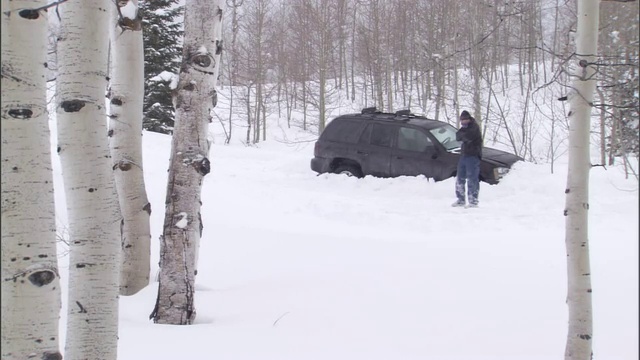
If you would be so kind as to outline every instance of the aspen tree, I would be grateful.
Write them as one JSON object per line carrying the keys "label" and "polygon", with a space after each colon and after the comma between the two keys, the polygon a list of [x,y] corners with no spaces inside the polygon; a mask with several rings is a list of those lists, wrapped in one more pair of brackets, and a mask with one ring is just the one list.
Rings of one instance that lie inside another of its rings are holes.
{"label": "aspen tree", "polygon": [[588,228],[590,151],[590,121],[593,99],[596,83],[595,79],[600,0],[582,0],[577,2],[577,15],[578,15],[575,62],[573,71],[574,79],[573,89],[568,96],[570,106],[569,119],[570,124],[569,139],[569,157],[565,212],[566,220],[566,237],[568,284],[567,302],[569,311],[569,320],[565,356],[565,360],[591,360],[593,335],[591,274],[589,254]]}
{"label": "aspen tree", "polygon": [[147,198],[143,173],[142,152],[142,129],[144,86],[144,64],[143,53],[142,20],[137,0],[118,0],[112,7],[111,42],[111,70],[109,94],[110,111],[109,116],[109,139],[114,174],[122,216],[121,243],[122,251],[120,277],[120,295],[133,295],[148,285],[150,268],[150,220],[151,206]]}
{"label": "aspen tree", "polygon": [[89,359],[112,360],[117,357],[119,264],[120,246],[119,226],[121,220],[109,153],[105,104],[105,93],[107,82],[108,35],[110,0],[84,0],[80,2],[70,1],[59,7],[61,25],[58,43],[57,110],[58,132],[58,151],[61,162],[68,216],[70,249],[67,330],[65,349],[65,360],[80,360]]}
{"label": "aspen tree", "polygon": [[47,3],[43,0],[15,1],[2,0],[1,17],[2,68],[1,85],[2,90],[1,105],[1,185],[2,193],[1,218],[2,276],[1,295],[2,299],[1,314],[1,359],[6,360],[20,360],[29,358],[48,359],[61,359],[59,348],[58,323],[60,311],[60,282],[57,265],[54,195],[47,108],[46,103],[46,85],[47,13],[44,9]]}
{"label": "aspen tree", "polygon": [[222,0],[187,0],[185,6],[183,58],[177,87],[174,92],[174,102],[176,110],[176,121],[172,144],[164,225],[161,239],[159,284],[157,301],[151,316],[156,323],[181,325],[192,324],[196,314],[194,306],[194,286],[197,269],[197,254],[203,228],[201,214],[201,189],[204,176],[210,172],[208,126],[211,120],[211,112],[217,103],[216,83],[218,75],[220,55],[222,51]]}

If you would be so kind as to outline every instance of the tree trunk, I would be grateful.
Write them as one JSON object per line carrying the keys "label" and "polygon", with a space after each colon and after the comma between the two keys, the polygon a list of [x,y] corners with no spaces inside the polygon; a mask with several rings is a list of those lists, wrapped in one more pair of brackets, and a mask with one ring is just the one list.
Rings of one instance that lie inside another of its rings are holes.
{"label": "tree trunk", "polygon": [[606,99],[602,90],[596,89],[600,100],[601,106],[599,110],[600,114],[600,121],[599,126],[600,132],[599,136],[600,142],[600,159],[601,165],[606,165],[606,112],[604,106]]}
{"label": "tree trunk", "polygon": [[592,356],[593,328],[592,323],[592,296],[588,233],[588,193],[590,162],[589,147],[591,105],[596,84],[594,65],[588,65],[596,62],[599,16],[599,0],[583,0],[578,2],[578,19],[576,45],[576,60],[574,75],[574,90],[569,95],[570,108],[569,157],[566,197],[566,242],[567,254],[569,323],[565,355],[565,360],[589,360]]}
{"label": "tree trunk", "polygon": [[326,124],[326,76],[327,58],[330,47],[328,44],[327,34],[326,36],[327,29],[321,29],[320,50],[318,53],[319,77],[319,98],[318,109],[319,113],[318,130],[318,136],[322,133]]}
{"label": "tree trunk", "polygon": [[120,295],[133,295],[148,285],[150,268],[150,220],[151,206],[147,198],[143,174],[141,133],[142,129],[144,82],[144,73],[142,30],[142,19],[138,15],[138,0],[124,1],[120,0],[112,7],[111,44],[111,79],[109,95],[110,102],[109,131],[111,154],[120,207],[123,218],[121,240],[122,250],[120,278]]}
{"label": "tree trunk", "polygon": [[108,32],[103,30],[109,27],[109,8],[113,4],[107,0],[86,0],[81,3],[67,3],[59,9],[62,20],[58,51],[65,56],[58,57],[59,67],[57,90],[58,150],[60,157],[65,188],[70,238],[69,289],[69,300],[65,359],[116,359],[118,327],[118,296],[120,257],[120,241],[119,228],[121,220],[109,153],[104,99],[107,82]]}
{"label": "tree trunk", "polygon": [[208,132],[208,125],[211,120],[211,113],[216,101],[216,86],[222,42],[221,28],[222,16],[222,0],[187,0],[184,24],[185,32],[183,56],[179,82],[174,94],[176,106],[176,125],[173,137],[167,192],[166,208],[163,233],[161,241],[159,289],[155,308],[151,316],[156,323],[177,325],[192,324],[195,318],[194,297],[194,283],[197,270],[197,254],[203,227],[200,211],[201,207],[200,197],[203,178],[210,170]]}
{"label": "tree trunk", "polygon": [[47,106],[46,102],[47,12],[31,12],[27,9],[40,7],[47,4],[45,0],[31,1],[14,1],[2,0],[1,26],[2,46],[1,148],[2,162],[1,168],[2,210],[1,225],[2,265],[1,356],[3,360],[42,359],[61,359],[59,348],[58,325],[60,310],[60,279],[58,274],[56,248],[56,229]]}

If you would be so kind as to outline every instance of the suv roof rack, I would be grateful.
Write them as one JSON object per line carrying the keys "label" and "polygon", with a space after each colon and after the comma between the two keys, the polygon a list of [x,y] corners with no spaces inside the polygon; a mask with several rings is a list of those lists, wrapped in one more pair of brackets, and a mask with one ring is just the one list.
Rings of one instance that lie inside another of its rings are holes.
{"label": "suv roof rack", "polygon": [[361,115],[365,115],[367,118],[380,120],[393,121],[398,121],[407,122],[412,119],[419,117],[416,115],[411,113],[410,109],[405,109],[397,111],[394,113],[388,113],[380,111],[375,107],[369,107],[361,109]]}
{"label": "suv roof rack", "polygon": [[395,115],[398,116],[411,116],[413,115],[409,109],[403,109],[405,110],[400,110],[395,112]]}

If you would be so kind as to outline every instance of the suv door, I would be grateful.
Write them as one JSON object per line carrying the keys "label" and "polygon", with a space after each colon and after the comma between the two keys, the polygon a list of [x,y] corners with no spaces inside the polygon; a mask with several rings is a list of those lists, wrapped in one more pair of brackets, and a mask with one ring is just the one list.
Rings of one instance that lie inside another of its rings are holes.
{"label": "suv door", "polygon": [[436,146],[425,132],[417,128],[403,126],[398,129],[395,145],[392,150],[391,163],[391,176],[400,176],[404,175],[409,176],[423,175],[429,178],[436,178],[441,171],[439,168],[442,164],[438,161],[438,152]]}
{"label": "suv door", "polygon": [[396,137],[397,127],[389,124],[373,123],[368,123],[360,137],[358,149],[356,152],[364,175],[372,175],[382,177],[388,177],[390,174],[390,168],[391,148]]}

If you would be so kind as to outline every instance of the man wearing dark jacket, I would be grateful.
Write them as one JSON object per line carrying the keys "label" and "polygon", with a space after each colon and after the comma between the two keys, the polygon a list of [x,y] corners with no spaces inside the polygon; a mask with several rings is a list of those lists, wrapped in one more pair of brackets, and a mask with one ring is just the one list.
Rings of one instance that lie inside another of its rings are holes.
{"label": "man wearing dark jacket", "polygon": [[478,207],[479,184],[480,162],[482,155],[482,145],[483,141],[480,129],[474,118],[470,116],[469,112],[463,110],[460,116],[461,127],[456,134],[456,140],[461,141],[461,156],[458,163],[456,185],[455,189],[457,200],[452,206],[457,207],[466,205],[465,198],[465,182],[467,187],[467,199],[470,207]]}

